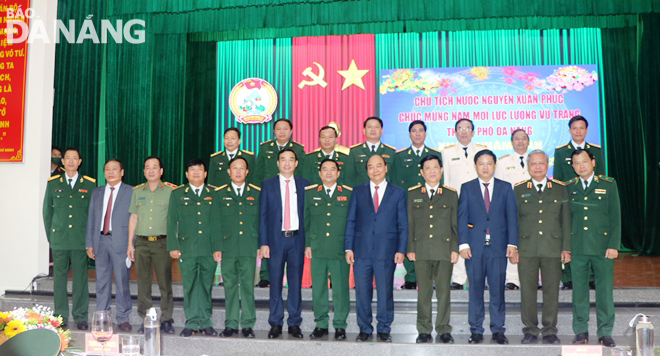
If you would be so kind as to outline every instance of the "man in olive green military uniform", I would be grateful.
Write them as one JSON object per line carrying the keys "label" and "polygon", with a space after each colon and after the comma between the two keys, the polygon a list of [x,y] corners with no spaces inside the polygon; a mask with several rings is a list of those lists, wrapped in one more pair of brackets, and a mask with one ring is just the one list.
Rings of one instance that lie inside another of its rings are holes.
{"label": "man in olive green military uniform", "polygon": [[67,291],[68,270],[70,265],[73,273],[72,290],[73,316],[79,330],[88,330],[88,315],[89,295],[87,269],[88,259],[85,248],[86,230],[90,196],[92,191],[96,186],[96,179],[79,175],[78,169],[83,160],[77,148],[67,148],[64,153],[64,161],[65,174],[52,176],[47,185],[43,208],[44,223],[53,258],[55,315],[62,315],[63,325],[67,325],[70,314]]}
{"label": "man in olive green military uniform", "polygon": [[[128,242],[127,255],[136,265],[138,292],[138,305],[137,309],[140,319],[144,319],[148,309],[152,307],[152,274],[155,272],[160,292],[161,322],[161,331],[172,335],[175,331],[173,325],[172,259],[167,250],[167,226],[168,208],[172,190],[178,186],[173,184],[161,181],[163,169],[161,160],[155,156],[145,158],[144,165],[144,174],[147,182],[134,187],[129,210],[130,216],[128,234]],[[144,324],[138,329],[138,333],[144,333]]]}
{"label": "man in olive green military uniform", "polygon": [[220,228],[218,224],[219,202],[216,195],[213,191],[216,187],[203,184],[207,174],[204,162],[200,159],[191,159],[186,166],[186,177],[190,183],[174,190],[171,194],[168,210],[167,233],[167,248],[172,258],[178,259],[184,291],[184,311],[186,318],[185,327],[179,335],[187,338],[197,332],[210,336],[216,336],[217,332],[212,326],[211,318],[212,310],[211,295],[217,262],[221,256],[214,253],[221,251]]}
{"label": "man in olive green military uniform", "polygon": [[366,138],[366,142],[351,146],[349,157],[349,165],[345,173],[346,176],[344,181],[347,185],[354,186],[368,182],[369,178],[367,174],[366,165],[369,158],[373,155],[378,154],[385,160],[389,168],[386,177],[389,182],[396,176],[396,169],[394,162],[396,153],[394,147],[384,144],[380,141],[383,130],[383,123],[381,119],[374,116],[366,119],[363,125],[364,127],[363,132]]}
{"label": "man in olive green military uniform", "polygon": [[[524,326],[522,344],[536,343],[539,333],[543,335],[543,344],[561,344],[557,334],[557,326],[559,286],[562,270],[562,264],[571,261],[571,214],[567,191],[563,182],[556,180],[550,181],[546,176],[549,164],[549,159],[546,153],[541,150],[534,150],[527,155],[526,166],[531,178],[517,183],[513,189],[516,197],[518,217],[518,246],[519,260],[518,265],[521,294],[521,317]],[[537,291],[539,269],[543,280],[543,294],[542,329],[538,328]]]}
{"label": "man in olive green military uniform", "polygon": [[[330,126],[325,126],[319,130],[319,137],[320,147],[306,155],[303,171],[303,177],[311,183],[309,184],[322,184],[322,180],[319,176],[319,168],[322,161],[326,159],[331,159],[337,162],[340,172],[344,172],[349,161],[348,159],[348,155],[336,150],[337,136],[338,138],[336,129]],[[344,181],[344,176],[340,174],[337,184],[341,185]]]}
{"label": "man in olive green military uniform", "polygon": [[442,163],[439,155],[432,154],[422,158],[420,171],[425,183],[408,188],[407,206],[409,227],[408,234],[407,257],[414,262],[417,273],[417,282],[419,289],[417,307],[417,328],[418,332],[417,343],[427,343],[432,341],[431,333],[433,329],[432,318],[432,302],[433,288],[435,284],[438,307],[435,329],[442,343],[453,343],[452,328],[449,323],[450,319],[450,283],[453,266],[458,260],[457,223],[458,195],[454,189],[440,184],[443,170]]}
{"label": "man in olive green military uniform", "polygon": [[[256,163],[255,174],[251,181],[260,187],[263,180],[279,175],[279,171],[277,164],[279,152],[286,148],[292,149],[295,152],[299,163],[293,175],[302,176],[302,167],[304,167],[305,153],[304,146],[291,140],[292,135],[293,125],[291,121],[286,119],[278,119],[273,124],[275,139],[264,142],[260,144],[259,150]],[[262,288],[270,286],[270,279],[266,263],[262,260],[260,271],[260,280],[257,285]]]}
{"label": "man in olive green military uniform", "polygon": [[[395,158],[395,168],[396,176],[393,182],[401,187],[407,192],[409,188],[419,184],[424,184],[424,180],[420,171],[421,167],[419,162],[426,156],[435,154],[440,158],[441,152],[428,147],[424,144],[426,136],[426,126],[423,120],[415,120],[409,126],[409,134],[411,141],[411,147],[397,151]],[[416,289],[416,276],[413,262],[406,258],[403,263],[406,270],[403,289]],[[441,178],[440,184],[443,183]]]}
{"label": "man in olive green military uniform", "polygon": [[50,167],[51,177],[57,175],[61,175],[65,173],[65,171],[62,167],[62,152],[60,148],[56,146],[52,146],[51,155],[51,162]]}
{"label": "man in olive green military uniform", "polygon": [[[554,169],[553,178],[561,181],[565,183],[577,176],[572,166],[572,161],[571,156],[574,150],[579,149],[587,149],[594,155],[596,163],[595,174],[600,175],[605,174],[605,166],[603,157],[600,146],[586,142],[585,139],[588,132],[588,121],[582,116],[578,115],[571,118],[568,123],[569,129],[572,139],[569,143],[556,147],[554,158]],[[570,264],[566,264],[562,276],[562,282],[566,290],[572,288]],[[593,290],[593,270],[590,276],[590,283]]]}
{"label": "man in olive green military uniform", "polygon": [[310,339],[318,339],[328,334],[329,317],[328,312],[328,272],[332,285],[332,297],[334,313],[333,322],[336,340],[346,340],[347,317],[350,309],[349,290],[349,277],[350,265],[345,262],[344,237],[347,211],[352,189],[346,185],[341,186],[337,183],[340,176],[340,168],[338,162],[329,158],[322,161],[317,173],[323,183],[307,186],[305,193],[305,256],[311,259],[311,266],[313,305],[316,326],[311,335]]}
{"label": "man in olive green military uniform", "polygon": [[222,267],[223,283],[225,291],[225,303],[226,313],[225,328],[221,334],[224,338],[238,334],[239,318],[243,336],[249,338],[255,338],[253,327],[256,321],[256,315],[254,295],[254,278],[258,253],[258,236],[259,202],[260,188],[255,185],[246,183],[246,178],[249,174],[249,164],[246,158],[238,156],[229,162],[228,171],[231,182],[217,188],[216,193],[221,215],[217,218],[221,219],[222,261]]}
{"label": "man in olive green military uniform", "polygon": [[[208,183],[217,186],[222,186],[231,182],[229,175],[227,172],[229,163],[233,158],[240,157],[244,158],[250,167],[255,167],[254,153],[246,150],[239,150],[241,142],[241,132],[236,128],[227,128],[224,133],[224,150],[216,152],[211,155],[209,166],[209,174]],[[253,173],[246,178],[246,182],[250,183]]]}
{"label": "man in olive green military uniform", "polygon": [[573,330],[576,335],[573,344],[586,344],[588,340],[588,327],[590,303],[589,296],[588,279],[590,268],[593,267],[596,291],[597,335],[601,344],[607,347],[614,347],[615,343],[611,337],[615,316],[613,297],[613,260],[617,257],[621,239],[621,211],[617,184],[614,178],[594,174],[597,163],[593,154],[588,150],[579,149],[574,151],[571,158],[573,168],[578,175],[567,183],[572,215],[572,268],[571,272],[574,283],[572,297],[573,321]]}

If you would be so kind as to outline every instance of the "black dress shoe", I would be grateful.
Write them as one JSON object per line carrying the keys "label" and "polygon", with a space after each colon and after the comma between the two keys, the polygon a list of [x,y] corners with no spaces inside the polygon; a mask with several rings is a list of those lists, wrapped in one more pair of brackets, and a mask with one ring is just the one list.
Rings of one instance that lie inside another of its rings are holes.
{"label": "black dress shoe", "polygon": [[268,334],[268,338],[270,339],[274,339],[279,337],[282,333],[282,325],[275,325],[273,326],[272,326]]}
{"label": "black dress shoe", "polygon": [[329,334],[329,333],[327,328],[315,328],[311,334],[310,335],[310,339],[318,339]]}
{"label": "black dress shoe", "polygon": [[236,334],[238,334],[238,329],[235,329],[227,327],[222,331],[221,336],[224,337],[230,337]]}
{"label": "black dress shoe", "polygon": [[193,329],[187,328],[185,328],[181,331],[180,336],[184,337],[188,337],[192,336],[195,332]]}
{"label": "black dress shoe", "polygon": [[87,321],[80,321],[82,322],[77,322],[77,326],[76,324],[78,330],[88,330],[89,326]]}
{"label": "black dress shoe", "polygon": [[299,326],[289,326],[288,329],[288,333],[295,338],[301,339],[305,337],[304,336]]}
{"label": "black dress shoe", "polygon": [[601,344],[606,347],[615,347],[616,345],[616,344],[612,338],[611,336],[602,336],[604,337],[600,337],[599,340],[600,344]]}
{"label": "black dress shoe", "polygon": [[529,333],[525,333],[523,339],[521,340],[521,344],[527,344],[536,343],[537,341],[537,336]]}
{"label": "black dress shoe", "polygon": [[130,332],[132,331],[132,327],[129,322],[125,322],[118,325],[118,329],[123,332]]}
{"label": "black dress shoe", "polygon": [[242,331],[243,336],[246,338],[255,338],[255,334],[252,328],[243,328]]}
{"label": "black dress shoe", "polygon": [[431,342],[432,338],[432,334],[420,333],[416,339],[416,343],[427,343]]}
{"label": "black dress shoe", "polygon": [[175,329],[173,326],[173,320],[166,320],[161,323],[161,331],[168,334],[173,334],[175,333]]}
{"label": "black dress shoe", "polygon": [[507,288],[505,289],[512,290],[518,290],[519,288],[518,286],[513,283],[507,283],[505,287]]}
{"label": "black dress shoe", "polygon": [[581,333],[577,334],[573,340],[573,344],[588,344],[588,332],[584,332],[586,333]]}
{"label": "black dress shoe", "polygon": [[335,340],[345,340],[346,338],[346,332],[344,328],[337,328],[335,331],[335,337],[334,335]]}
{"label": "black dress shoe", "polygon": [[453,282],[452,282],[450,286],[450,289],[453,290],[463,290],[464,288],[464,286],[460,284]]}
{"label": "black dress shoe", "polygon": [[503,332],[497,332],[492,335],[492,340],[501,345],[504,344],[508,344],[509,342],[507,338],[504,334]]}
{"label": "black dress shoe", "polygon": [[356,342],[366,342],[371,338],[371,334],[366,333],[362,332],[360,332],[356,338]]}
{"label": "black dress shoe", "polygon": [[203,335],[208,336],[217,336],[218,334],[218,332],[212,327],[206,327],[208,328],[200,329],[200,333]]}
{"label": "black dress shoe", "polygon": [[378,340],[382,342],[392,342],[392,338],[390,333],[377,333],[378,337]]}
{"label": "black dress shoe", "polygon": [[439,336],[439,338],[442,343],[454,343],[454,340],[451,334],[449,333],[444,333]]}
{"label": "black dress shoe", "polygon": [[468,343],[473,344],[478,344],[482,342],[483,340],[483,334],[476,333],[472,333],[468,340]]}
{"label": "black dress shoe", "polygon": [[269,287],[270,286],[270,282],[267,280],[261,280],[257,283],[256,287],[263,288]]}
{"label": "black dress shoe", "polygon": [[543,344],[557,344],[555,345],[561,344],[561,342],[559,338],[555,335],[554,334],[552,335],[547,335],[543,336]]}
{"label": "black dress shoe", "polygon": [[405,282],[403,286],[403,289],[416,289],[417,287],[417,286],[416,282]]}
{"label": "black dress shoe", "polygon": [[138,334],[144,334],[144,324],[141,324],[137,331]]}
{"label": "black dress shoe", "polygon": [[561,288],[563,290],[571,290],[572,288],[572,282],[567,282],[563,284]]}
{"label": "black dress shoe", "polygon": [[596,288],[595,282],[591,281],[590,283],[589,281],[589,287],[591,290],[595,290]]}

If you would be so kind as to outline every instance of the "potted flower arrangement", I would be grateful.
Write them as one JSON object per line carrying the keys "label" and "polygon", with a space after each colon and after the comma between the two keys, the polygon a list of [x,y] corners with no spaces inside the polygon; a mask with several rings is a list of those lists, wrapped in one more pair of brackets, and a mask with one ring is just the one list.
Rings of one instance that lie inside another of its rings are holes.
{"label": "potted flower arrangement", "polygon": [[60,352],[66,350],[71,339],[70,330],[63,330],[61,326],[62,322],[61,316],[54,316],[50,308],[39,305],[32,308],[17,308],[9,312],[0,312],[0,344],[20,333],[34,329],[47,329],[56,332],[60,338],[61,342]]}

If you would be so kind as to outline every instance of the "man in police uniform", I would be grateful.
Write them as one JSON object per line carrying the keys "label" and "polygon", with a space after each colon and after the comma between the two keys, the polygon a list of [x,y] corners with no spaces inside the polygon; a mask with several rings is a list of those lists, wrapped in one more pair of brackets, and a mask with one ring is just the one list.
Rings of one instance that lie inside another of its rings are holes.
{"label": "man in police uniform", "polygon": [[[340,172],[345,170],[345,168],[348,163],[348,155],[336,150],[337,136],[338,138],[336,129],[330,126],[325,126],[319,130],[320,147],[308,154],[305,159],[305,165],[303,169],[303,177],[311,183],[309,184],[321,184],[322,180],[319,176],[319,170],[321,162],[326,159],[331,159],[337,162]],[[344,176],[340,174],[337,184],[342,184],[344,180]]]}
{"label": "man in police uniform", "polygon": [[346,340],[347,317],[350,309],[349,290],[349,276],[350,266],[346,262],[344,256],[344,237],[347,211],[352,189],[346,185],[341,186],[337,183],[340,176],[340,168],[338,162],[329,158],[322,161],[318,171],[322,184],[315,184],[305,187],[305,219],[306,243],[305,253],[306,257],[311,259],[313,306],[316,326],[311,335],[310,339],[318,339],[328,334],[328,272],[332,285],[332,297],[334,313],[333,324],[336,340]]}
{"label": "man in police uniform", "polygon": [[[442,151],[442,158],[444,173],[444,184],[456,190],[460,196],[461,184],[477,178],[477,174],[474,162],[474,156],[480,151],[488,148],[483,145],[470,142],[474,134],[474,123],[470,120],[465,118],[458,120],[455,124],[455,134],[459,143],[444,147]],[[453,269],[451,289],[463,289],[463,286],[467,280],[467,276],[464,259],[459,256],[459,260]]]}
{"label": "man in police uniform", "polygon": [[[304,146],[291,140],[293,125],[291,121],[286,119],[278,119],[273,124],[275,139],[264,142],[260,145],[256,163],[255,174],[252,182],[260,186],[263,180],[279,175],[279,170],[277,164],[279,152],[286,148],[292,149],[295,152],[298,159],[298,165],[293,175],[302,176],[302,167],[304,167],[305,155]],[[262,260],[260,271],[260,280],[256,286],[263,288],[270,286],[270,279],[267,264]]]}
{"label": "man in police uniform", "polygon": [[[516,129],[511,134],[511,141],[514,152],[498,158],[495,173],[495,177],[509,183],[513,186],[519,182],[530,179],[529,171],[525,165],[527,160],[528,155],[529,137],[523,129]],[[512,290],[517,290],[520,286],[520,281],[517,266],[507,261],[506,280],[506,288]]]}
{"label": "man in police uniform", "polygon": [[239,318],[243,336],[247,338],[255,338],[253,327],[256,321],[256,314],[254,296],[254,278],[258,245],[258,219],[260,188],[255,185],[246,183],[246,178],[249,174],[249,163],[245,157],[238,156],[230,161],[227,170],[231,183],[216,188],[217,198],[221,213],[222,233],[222,270],[225,293],[225,301],[226,313],[225,328],[221,334],[224,338],[238,334]]}
{"label": "man in police uniform", "polygon": [[453,188],[440,185],[443,170],[442,163],[437,155],[428,155],[421,159],[421,167],[420,171],[425,181],[424,185],[420,184],[408,189],[407,206],[409,226],[408,235],[408,258],[414,262],[417,273],[419,290],[417,306],[417,328],[419,335],[416,342],[421,343],[431,342],[431,333],[433,329],[432,318],[432,302],[433,286],[436,285],[436,294],[438,302],[438,309],[435,328],[440,340],[444,343],[454,343],[449,323],[450,317],[450,282],[453,266],[458,260],[457,223],[458,195]]}
{"label": "man in police uniform", "polygon": [[386,176],[386,180],[391,180],[395,175],[394,157],[396,153],[394,147],[384,144],[380,141],[383,130],[383,123],[381,119],[374,116],[366,119],[363,125],[364,127],[363,132],[366,138],[366,142],[353,145],[350,150],[349,157],[350,164],[347,168],[344,182],[350,186],[354,186],[368,182],[369,178],[367,174],[366,165],[369,158],[373,155],[378,154],[385,160],[388,167],[390,168]]}
{"label": "man in police uniform", "polygon": [[[517,183],[514,188],[517,204],[519,237],[518,241],[519,261],[518,266],[520,278],[521,298],[521,317],[524,326],[522,344],[529,344],[537,341],[540,332],[543,336],[543,344],[560,344],[557,334],[557,323],[559,284],[561,278],[562,264],[571,260],[571,215],[567,192],[563,182],[556,180],[550,181],[546,176],[549,163],[548,155],[540,150],[533,150],[526,159],[526,165],[531,178]],[[538,328],[537,289],[539,269],[543,280],[543,294],[542,329]]]}
{"label": "man in police uniform", "polygon": [[[209,174],[208,183],[217,186],[228,184],[231,182],[229,175],[227,172],[229,163],[233,158],[240,157],[244,158],[249,166],[255,167],[254,157],[254,153],[246,150],[239,150],[241,142],[241,132],[236,128],[227,128],[224,133],[224,146],[225,150],[216,152],[211,155],[209,166]],[[252,174],[246,178],[246,182],[251,182]]]}
{"label": "man in police uniform", "polygon": [[[160,292],[161,302],[161,331],[172,335],[175,331],[173,326],[172,259],[167,250],[167,221],[168,207],[172,191],[177,185],[161,181],[163,170],[160,158],[151,155],[144,160],[144,174],[147,182],[134,187],[129,212],[131,214],[129,222],[127,256],[136,263],[138,291],[138,305],[137,309],[140,319],[144,319],[148,309],[152,307],[152,274],[155,272]],[[138,329],[138,333],[144,333],[144,324]]]}
{"label": "man in police uniform", "polygon": [[88,330],[88,317],[89,295],[87,269],[88,260],[85,247],[86,229],[90,196],[92,191],[96,186],[96,179],[79,175],[78,169],[83,160],[77,148],[67,148],[64,153],[64,164],[65,174],[50,177],[46,190],[43,207],[43,216],[46,233],[52,251],[54,276],[54,315],[61,315],[64,327],[68,322],[70,314],[67,291],[68,270],[70,265],[73,273],[72,290],[73,317],[76,322],[78,330]]}
{"label": "man in police uniform", "polygon": [[203,184],[207,174],[204,162],[200,159],[191,159],[186,166],[186,177],[190,183],[174,190],[171,194],[168,211],[167,232],[167,247],[171,257],[179,260],[182,282],[184,290],[184,311],[186,318],[185,327],[179,335],[187,338],[197,332],[209,336],[216,336],[218,332],[212,327],[211,316],[212,312],[211,295],[217,262],[221,257],[221,250],[220,229],[217,225],[219,210],[218,202],[213,191],[216,187]]}
{"label": "man in police uniform", "polygon": [[615,316],[613,297],[613,260],[617,257],[621,239],[621,211],[617,184],[614,178],[594,174],[597,163],[593,154],[588,150],[579,149],[574,151],[571,158],[573,168],[578,175],[567,183],[572,215],[572,278],[574,282],[572,296],[573,318],[574,344],[588,344],[589,298],[588,278],[590,267],[593,267],[596,293],[597,334],[601,344],[607,347],[615,347],[615,342],[611,337]]}

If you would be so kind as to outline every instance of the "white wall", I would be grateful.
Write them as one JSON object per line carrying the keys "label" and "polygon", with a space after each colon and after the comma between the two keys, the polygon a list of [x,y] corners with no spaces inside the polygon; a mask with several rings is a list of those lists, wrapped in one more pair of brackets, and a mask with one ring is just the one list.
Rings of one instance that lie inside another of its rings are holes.
{"label": "white wall", "polygon": [[[50,157],[52,133],[52,118],[55,54],[55,44],[38,40],[28,46],[28,56],[25,105],[23,163],[0,163],[0,295],[7,289],[16,289],[23,290],[38,273],[48,273],[48,245],[43,225],[42,206],[46,183],[50,173]],[[56,19],[58,0],[31,0],[31,7],[44,23],[50,39],[54,38],[53,24]]]}

